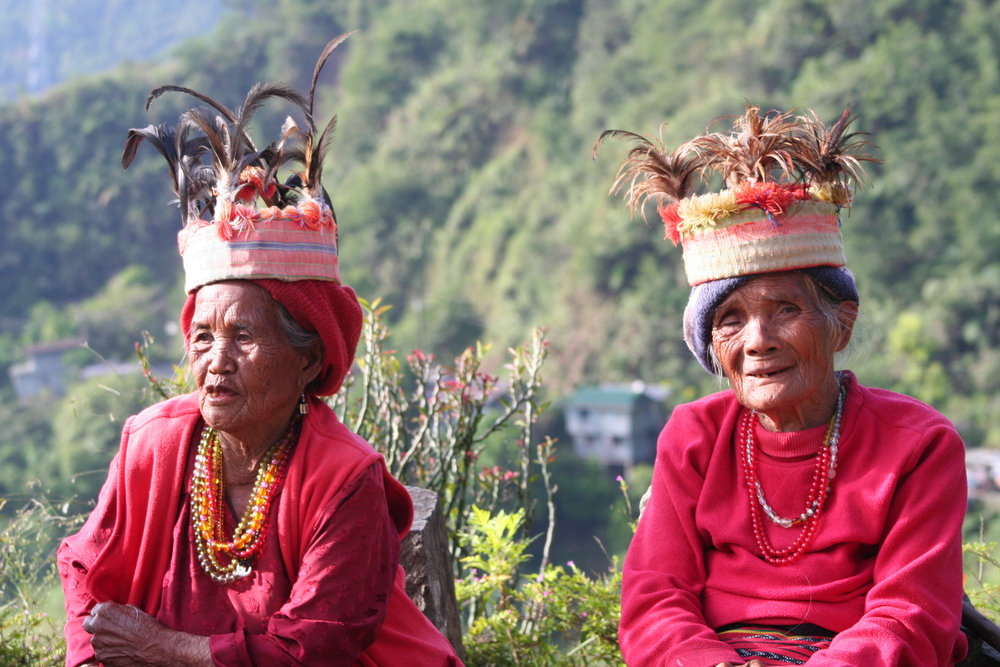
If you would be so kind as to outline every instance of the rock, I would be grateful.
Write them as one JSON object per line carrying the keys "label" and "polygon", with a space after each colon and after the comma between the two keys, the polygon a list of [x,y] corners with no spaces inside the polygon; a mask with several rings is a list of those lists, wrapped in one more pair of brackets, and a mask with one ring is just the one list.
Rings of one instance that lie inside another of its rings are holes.
{"label": "rock", "polygon": [[464,658],[461,622],[456,598],[447,531],[438,495],[432,491],[416,487],[406,487],[411,496],[414,506],[414,518],[410,533],[402,540],[400,560],[406,574],[406,592],[419,608],[453,645],[460,658]]}

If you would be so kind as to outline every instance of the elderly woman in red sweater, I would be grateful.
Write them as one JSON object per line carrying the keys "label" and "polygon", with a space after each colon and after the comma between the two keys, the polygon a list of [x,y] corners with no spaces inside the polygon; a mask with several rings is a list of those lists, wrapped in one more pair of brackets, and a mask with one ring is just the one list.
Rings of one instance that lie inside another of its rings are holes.
{"label": "elderly woman in red sweater", "polygon": [[[634,666],[720,667],[806,664],[812,667],[953,666],[967,650],[960,626],[962,603],[961,529],[966,503],[963,443],[950,422],[932,408],[904,395],[862,386],[851,372],[835,370],[835,355],[849,344],[860,301],[853,276],[844,266],[839,211],[850,203],[850,185],[860,176],[864,142],[847,133],[848,111],[829,129],[815,119],[748,108],[731,133],[703,135],[668,154],[655,140],[639,137],[615,184],[627,183],[633,209],[650,196],[656,198],[669,236],[683,245],[686,273],[693,288],[684,319],[684,339],[707,371],[727,377],[731,389],[676,408],[660,437],[650,496],[624,564],[620,643],[627,663]],[[700,196],[690,192],[695,175],[720,173],[727,188]]]}
{"label": "elderly woman in red sweater", "polygon": [[[66,539],[58,555],[67,608],[67,666],[350,666],[444,667],[461,664],[451,646],[406,595],[399,561],[400,541],[412,520],[412,502],[402,485],[388,474],[381,456],[343,425],[321,397],[336,393],[350,368],[362,326],[361,308],[353,291],[339,282],[336,221],[319,178],[327,132],[316,136],[311,103],[283,85],[254,87],[239,115],[211,101],[218,115],[197,108],[183,115],[177,132],[165,126],[130,131],[123,163],[127,167],[140,141],[149,140],[168,160],[185,223],[179,237],[188,295],[181,318],[196,391],[154,406],[126,422],[121,445],[95,509],[79,533]],[[248,118],[263,100],[273,95],[302,105],[306,122],[302,129],[287,121],[281,142],[257,152],[247,133]],[[306,166],[280,185],[275,179],[278,169],[294,159]]]}

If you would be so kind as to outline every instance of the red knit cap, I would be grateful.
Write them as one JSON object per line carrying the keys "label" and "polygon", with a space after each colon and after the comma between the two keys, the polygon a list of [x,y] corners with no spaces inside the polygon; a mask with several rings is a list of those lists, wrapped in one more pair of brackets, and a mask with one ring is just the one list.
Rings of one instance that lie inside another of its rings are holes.
{"label": "red knit cap", "polygon": [[[353,362],[363,323],[363,314],[353,289],[331,281],[313,280],[302,280],[291,282],[273,279],[253,279],[248,281],[262,287],[279,303],[285,307],[298,324],[308,331],[319,333],[324,346],[323,367],[319,375],[307,392],[314,395],[323,396],[333,395],[339,390]],[[181,325],[186,340],[194,312],[197,290],[189,293],[181,314]]]}

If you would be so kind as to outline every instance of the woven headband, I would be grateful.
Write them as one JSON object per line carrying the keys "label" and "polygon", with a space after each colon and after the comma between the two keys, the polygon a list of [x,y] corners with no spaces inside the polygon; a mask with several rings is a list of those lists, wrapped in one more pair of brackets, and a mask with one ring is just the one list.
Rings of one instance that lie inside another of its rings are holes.
{"label": "woven headband", "polygon": [[324,204],[321,211],[326,223],[316,227],[305,224],[300,209],[288,207],[272,216],[265,212],[250,210],[248,218],[240,219],[240,226],[229,239],[221,238],[216,224],[190,225],[179,232],[178,240],[185,271],[185,290],[190,293],[207,284],[232,279],[258,279],[273,278],[286,281],[314,279],[340,282],[336,225],[328,208]]}
{"label": "woven headband", "polygon": [[833,203],[801,201],[786,211],[776,214],[752,207],[728,217],[726,226],[709,229],[681,240],[685,269],[689,284],[693,286],[718,279],[819,266],[843,267],[846,263],[838,209]]}

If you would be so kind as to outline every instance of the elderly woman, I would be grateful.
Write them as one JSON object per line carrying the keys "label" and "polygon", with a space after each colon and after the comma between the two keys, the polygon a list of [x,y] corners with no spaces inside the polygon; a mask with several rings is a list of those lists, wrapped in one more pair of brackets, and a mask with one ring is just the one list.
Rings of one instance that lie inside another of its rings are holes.
{"label": "elderly woman", "polygon": [[[81,531],[65,541],[58,554],[67,610],[68,665],[390,665],[460,665],[451,646],[406,596],[398,562],[401,536],[408,530],[413,508],[405,489],[388,474],[381,456],[340,422],[320,397],[337,392],[352,362],[363,319],[354,291],[339,282],[336,223],[319,179],[324,139],[314,136],[311,103],[284,86],[263,86],[253,90],[240,116],[215,103],[217,118],[200,109],[185,113],[176,132],[164,127],[131,131],[122,164],[128,166],[140,141],[147,138],[167,157],[185,216],[180,242],[189,293],[181,319],[197,392],[158,404],[129,420],[98,504]],[[272,94],[302,104],[307,128],[287,124],[283,142],[258,153],[250,143],[245,124],[258,104]],[[279,186],[273,175],[290,157],[302,160],[307,168]]]}
{"label": "elderly woman", "polygon": [[[682,243],[691,296],[684,317],[684,338],[707,371],[727,377],[731,389],[676,408],[659,441],[651,492],[624,564],[620,643],[629,665],[711,667],[805,664],[816,666],[952,665],[966,653],[965,637],[959,632],[962,603],[961,529],[966,493],[963,444],[951,423],[933,409],[907,396],[860,385],[852,372],[835,370],[835,355],[849,344],[860,301],[853,276],[845,268],[838,210],[850,204],[850,186],[861,174],[862,142],[847,133],[848,111],[829,129],[815,119],[748,108],[730,133],[706,134],[668,154],[655,139],[639,137],[615,184],[627,184],[633,209],[654,196],[670,237]],[[727,186],[722,192],[691,195],[692,178],[717,173]]]}

